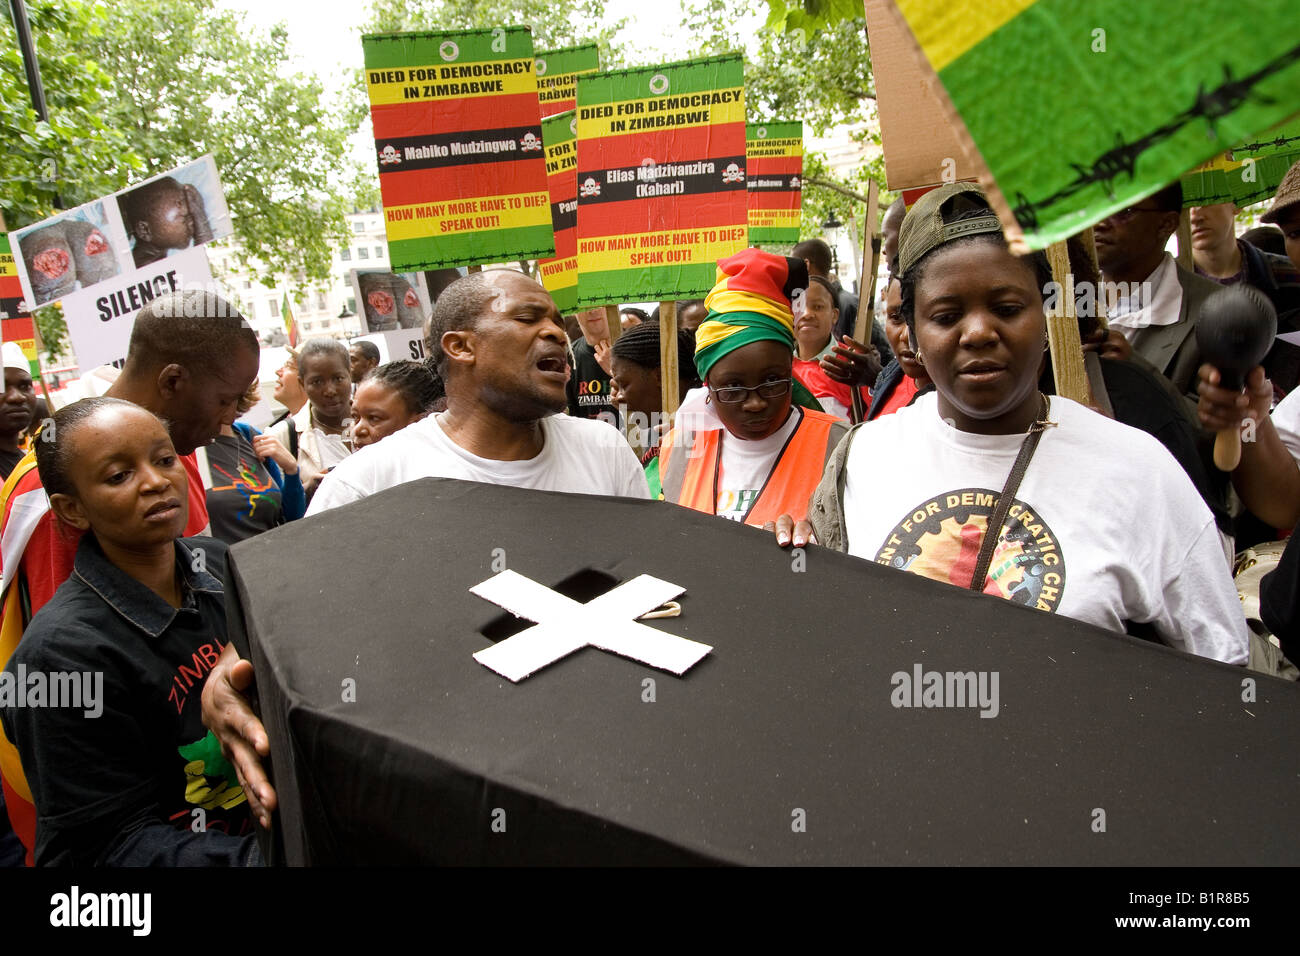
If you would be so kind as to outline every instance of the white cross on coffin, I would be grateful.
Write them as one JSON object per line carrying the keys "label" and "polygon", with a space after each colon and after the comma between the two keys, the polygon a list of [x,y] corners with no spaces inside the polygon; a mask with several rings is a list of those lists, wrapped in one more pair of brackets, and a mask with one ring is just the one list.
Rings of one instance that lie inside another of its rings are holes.
{"label": "white cross on coffin", "polygon": [[471,588],[471,592],[521,617],[538,623],[531,627],[473,655],[478,662],[516,683],[538,670],[588,645],[634,659],[680,676],[713,649],[708,645],[672,635],[637,622],[636,618],[681,595],[686,588],[644,574],[622,584],[583,605],[512,570],[506,570]]}

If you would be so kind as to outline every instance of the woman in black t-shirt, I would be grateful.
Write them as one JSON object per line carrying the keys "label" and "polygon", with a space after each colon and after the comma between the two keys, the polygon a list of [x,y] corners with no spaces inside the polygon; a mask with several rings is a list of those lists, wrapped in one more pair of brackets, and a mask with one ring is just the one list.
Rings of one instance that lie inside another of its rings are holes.
{"label": "woman in black t-shirt", "polygon": [[38,865],[248,865],[259,861],[246,799],[214,736],[202,726],[200,700],[203,683],[226,643],[223,586],[226,546],[213,538],[179,539],[188,517],[187,476],[163,424],[150,412],[125,401],[105,397],[86,399],[59,411],[37,444],[37,467],[59,521],[83,532],[72,575],[34,617],[7,666],[5,678],[15,692],[0,712],[5,732],[18,748],[37,812],[35,859]]}

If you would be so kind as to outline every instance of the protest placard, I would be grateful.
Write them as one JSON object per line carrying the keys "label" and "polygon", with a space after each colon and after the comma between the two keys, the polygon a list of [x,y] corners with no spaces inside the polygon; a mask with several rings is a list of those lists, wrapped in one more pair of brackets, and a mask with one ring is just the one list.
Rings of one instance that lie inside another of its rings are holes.
{"label": "protest placard", "polygon": [[[1294,21],[1294,0],[1254,0],[1246,17],[1238,0],[1148,0],[1140,5],[1114,0],[1072,5],[1043,0],[993,4],[963,0],[937,5],[927,0],[896,0],[885,7],[903,29],[913,54],[969,157],[983,162],[978,174],[1015,250],[1043,248],[1147,197],[1199,164],[1293,115],[1300,76],[1300,47],[1293,32],[1272,27]],[[883,73],[872,34],[873,63]],[[884,142],[887,161],[892,146],[887,135]]]}
{"label": "protest placard", "polygon": [[1184,207],[1199,206],[1230,202],[1242,207],[1271,199],[1289,168],[1300,158],[1300,121],[1292,121],[1259,134],[1184,174],[1181,178]]}
{"label": "protest placard", "polygon": [[0,234],[0,340],[18,344],[31,365],[31,373],[35,379],[39,374],[39,363],[35,343],[34,321],[27,307],[8,235]]}
{"label": "protest placard", "polygon": [[543,131],[556,253],[554,258],[539,261],[538,270],[542,283],[551,295],[562,314],[575,312],[577,300],[576,224],[577,220],[576,139],[577,127],[576,112],[571,111],[543,120]]}
{"label": "protest placard", "polygon": [[556,50],[538,52],[535,57],[535,67],[541,116],[545,119],[574,109],[576,105],[576,87],[578,75],[597,72],[599,68],[599,51],[596,44],[592,43]]}
{"label": "protest placard", "polygon": [[798,243],[800,237],[803,148],[803,124],[799,122],[770,122],[746,125],[746,136],[749,240],[750,245]]}
{"label": "protest placard", "polygon": [[552,256],[554,248],[531,35],[527,27],[502,27],[490,30],[369,35],[362,38],[390,260],[395,271],[419,270]]}
{"label": "protest placard", "polygon": [[382,362],[403,359],[421,360],[425,358],[422,327],[433,309],[425,275],[421,272],[396,273],[380,269],[352,269],[351,281],[363,330],[362,339],[374,342],[380,350]]}
{"label": "protest placard", "polygon": [[663,301],[705,295],[714,286],[716,261],[746,247],[748,221],[745,164],[743,61],[737,54],[578,77],[578,309],[626,301]]}
{"label": "protest placard", "polygon": [[363,327],[366,333],[386,332],[401,329],[421,330],[432,309],[422,273],[414,272],[397,273],[382,269],[352,269],[351,280],[359,314],[363,320]]}
{"label": "protest placard", "polygon": [[120,364],[125,358],[135,314],[158,295],[188,287],[210,289],[213,281],[204,244],[232,233],[231,220],[213,158],[209,155],[106,197],[100,198],[10,234],[24,295],[32,308],[58,301],[62,306],[73,349],[83,372],[102,364]]}

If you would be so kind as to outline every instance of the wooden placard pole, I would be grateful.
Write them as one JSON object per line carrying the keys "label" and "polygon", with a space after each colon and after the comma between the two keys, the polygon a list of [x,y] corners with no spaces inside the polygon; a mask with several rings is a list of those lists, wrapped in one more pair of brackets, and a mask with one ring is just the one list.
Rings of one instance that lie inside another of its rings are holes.
{"label": "wooden placard pole", "polygon": [[1093,227],[1089,227],[1078,234],[1082,246],[1091,266],[1093,273],[1100,277],[1100,268],[1096,249],[1094,232]]}
{"label": "wooden placard pole", "polygon": [[871,180],[868,185],[867,204],[863,234],[864,245],[858,286],[859,292],[859,307],[856,320],[854,337],[858,341],[868,345],[871,325],[874,320],[875,292],[881,247],[881,238],[878,211],[878,199],[879,187],[875,180]]}
{"label": "wooden placard pole", "polygon": [[676,301],[665,301],[660,303],[660,314],[661,402],[665,423],[671,422],[678,408],[680,399],[679,388],[679,369],[677,340],[678,326]]}
{"label": "wooden placard pole", "polygon": [[1047,330],[1057,395],[1088,405],[1092,404],[1091,392],[1084,363],[1074,296],[1074,284],[1066,242],[1060,241],[1048,246],[1047,253],[1054,280],[1060,288],[1059,306],[1047,314]]}
{"label": "wooden placard pole", "polygon": [[[869,346],[871,328],[874,318],[876,283],[881,247],[881,239],[878,212],[878,185],[873,178],[869,183],[863,235],[864,244],[859,281],[859,303],[854,332],[854,339]],[[866,412],[859,388],[854,386],[851,390],[852,408],[852,419],[855,424],[864,420]]]}
{"label": "wooden placard pole", "polygon": [[611,346],[619,339],[622,330],[619,305],[605,305],[605,311],[608,329],[609,341]]}
{"label": "wooden placard pole", "polygon": [[1190,272],[1195,271],[1191,238],[1190,216],[1188,209],[1181,209],[1177,231],[1177,245],[1178,249],[1177,264]]}

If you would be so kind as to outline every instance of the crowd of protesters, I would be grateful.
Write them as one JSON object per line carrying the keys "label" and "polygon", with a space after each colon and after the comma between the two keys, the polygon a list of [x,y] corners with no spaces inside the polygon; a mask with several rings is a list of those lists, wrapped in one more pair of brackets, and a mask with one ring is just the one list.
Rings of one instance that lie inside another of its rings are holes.
{"label": "crowd of protesters", "polygon": [[[225,637],[225,547],[421,477],[455,478],[542,490],[659,500],[744,524],[781,547],[816,545],[1234,665],[1294,679],[1300,632],[1300,546],[1285,542],[1300,513],[1300,347],[1279,339],[1238,390],[1202,357],[1195,330],[1203,303],[1222,285],[1249,284],[1272,303],[1280,332],[1300,332],[1300,164],[1296,164],[1262,218],[1270,227],[1238,238],[1234,206],[1192,209],[1193,271],[1165,252],[1183,204],[1176,184],[1106,218],[1095,227],[1095,256],[1079,241],[1068,248],[1077,288],[1122,290],[1080,316],[1080,336],[1097,369],[1091,406],[1055,394],[1046,326],[1052,275],[1044,253],[1013,257],[986,196],[974,184],[949,184],[885,212],[883,308],[861,343],[852,337],[862,303],[830,277],[824,243],[801,243],[790,258],[752,248],[722,260],[708,296],[676,303],[677,415],[660,416],[663,375],[660,313],[625,305],[613,330],[604,309],[563,317],[543,287],[521,272],[491,268],[456,280],[438,296],[425,328],[427,362],[382,362],[374,345],[314,338],[291,352],[272,393],[285,412],[264,434],[238,420],[258,400],[256,336],[224,300],[193,291],[156,299],[137,316],[125,365],[108,393],[40,415],[27,358],[7,343],[0,425],[2,615],[0,657],[11,685],[23,673],[102,674],[102,711],[92,720],[75,708],[0,705],[0,774],[12,832],[1,842],[11,862],[89,865],[256,865],[255,824],[268,826],[277,800],[262,763],[270,744],[246,697],[255,676]],[[1244,427],[1250,432],[1238,466],[1227,475],[1212,465],[1214,432]]]}

